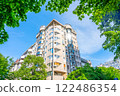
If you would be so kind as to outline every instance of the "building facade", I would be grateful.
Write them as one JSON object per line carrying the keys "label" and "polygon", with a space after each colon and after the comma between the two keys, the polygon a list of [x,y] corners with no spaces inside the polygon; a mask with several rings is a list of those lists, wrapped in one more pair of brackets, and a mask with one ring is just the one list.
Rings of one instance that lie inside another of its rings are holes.
{"label": "building facade", "polygon": [[84,66],[87,62],[92,68],[92,64],[90,60],[87,60],[83,58],[81,58],[81,66]]}
{"label": "building facade", "polygon": [[70,24],[63,25],[56,20],[54,19],[46,26],[41,26],[39,31],[36,36],[36,42],[23,54],[19,60],[19,62],[15,64],[14,69],[13,67],[12,71],[18,70],[20,67],[25,57],[29,54],[43,57],[44,58],[44,62],[47,66],[47,74],[48,72],[47,80],[62,80],[66,79],[67,75],[72,71],[75,70],[75,67],[81,67],[82,62],[81,64],[80,52],[78,46],[76,33],[73,29]]}
{"label": "building facade", "polygon": [[112,61],[106,62],[104,64],[100,64],[100,65],[96,67],[103,67],[103,66],[107,68],[109,67],[113,67],[120,70],[120,60],[116,60],[114,61],[113,59]]}
{"label": "building facade", "polygon": [[19,70],[23,61],[25,57],[28,57],[26,56],[30,54],[31,55],[36,55],[37,49],[37,44],[35,42],[33,45],[26,50],[20,58],[21,59],[17,59],[11,68],[10,72],[11,70],[11,72],[14,71]]}
{"label": "building facade", "polygon": [[41,26],[39,31],[36,37],[37,41],[36,40],[37,46],[37,56],[41,56],[44,57],[45,64],[47,65],[47,70],[48,74],[47,78],[48,80],[52,78],[52,79],[57,80],[61,80],[65,79],[70,72],[74,70],[75,66],[80,66],[80,55],[77,42],[76,33],[69,24],[63,25],[57,21],[53,19],[47,26]]}

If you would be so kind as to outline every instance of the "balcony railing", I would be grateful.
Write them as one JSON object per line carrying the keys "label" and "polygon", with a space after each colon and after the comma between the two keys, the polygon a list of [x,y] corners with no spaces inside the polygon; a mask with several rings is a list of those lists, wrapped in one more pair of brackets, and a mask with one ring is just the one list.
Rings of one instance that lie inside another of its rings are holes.
{"label": "balcony railing", "polygon": [[28,52],[32,52],[32,49],[28,49]]}
{"label": "balcony railing", "polygon": [[21,56],[22,59],[26,58],[25,57],[25,55]]}
{"label": "balcony railing", "polygon": [[25,60],[20,60],[20,64],[21,63]]}

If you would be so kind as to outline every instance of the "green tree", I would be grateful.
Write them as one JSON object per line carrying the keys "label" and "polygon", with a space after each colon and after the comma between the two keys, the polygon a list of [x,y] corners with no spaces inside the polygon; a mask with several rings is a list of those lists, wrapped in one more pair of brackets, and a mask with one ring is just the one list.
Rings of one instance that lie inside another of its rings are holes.
{"label": "green tree", "polygon": [[79,67],[75,70],[69,74],[66,80],[114,80],[114,78],[118,78],[120,81],[120,70],[116,69],[112,67],[107,68],[105,67],[96,67],[94,68],[89,66],[89,64],[85,64],[85,66],[81,67]]}
{"label": "green tree", "polygon": [[38,57],[34,55],[28,55],[24,60],[24,61],[21,66],[21,67],[18,71],[10,72],[9,74],[9,78],[7,79],[13,80],[11,79],[15,79],[30,80],[45,80],[47,75],[46,69],[46,65],[44,63],[44,59],[42,57]]}
{"label": "green tree", "polygon": [[11,57],[10,59],[8,55],[8,57],[4,57],[0,52],[0,80],[2,80],[6,79],[8,75],[10,65],[14,62],[13,61]]}
{"label": "green tree", "polygon": [[[79,20],[82,20],[85,16],[85,14],[91,17],[90,18],[97,26],[98,24],[98,30],[99,28],[102,33],[101,36],[103,36],[103,34],[106,38],[105,42],[103,43],[103,47],[106,51],[107,48],[108,50],[114,52],[115,58],[115,59],[120,58],[120,27],[120,0],[80,0],[79,4],[73,12],[73,14],[75,14],[77,15]],[[58,14],[61,14],[65,12],[67,12],[69,7],[71,3],[77,0],[51,0],[50,2],[49,0],[47,7],[46,5],[46,10],[55,11],[60,13]],[[110,34],[113,33],[115,34]]]}
{"label": "green tree", "polygon": [[[96,23],[95,24],[99,26],[98,29],[102,32],[101,35],[102,36],[104,35],[106,38],[105,42],[103,43],[103,47],[106,51],[107,48],[108,50],[114,52],[115,58],[115,59],[120,58],[120,42],[119,44],[120,37],[119,33],[120,29],[120,0],[80,0],[79,4],[73,12],[73,14],[75,14],[77,15],[79,20],[82,20],[85,16],[85,14],[89,16],[92,21]],[[2,0],[2,2],[0,4],[0,44],[3,44],[6,40],[7,42],[8,35],[4,28],[5,26],[6,25],[10,27],[18,27],[19,25],[19,21],[26,21],[27,17],[26,13],[30,11],[30,12],[34,12],[36,13],[40,12],[41,8],[40,7],[45,4],[46,0],[31,0],[27,1],[23,0],[16,0],[18,1],[12,0]],[[61,14],[68,11],[69,6],[75,1],[78,1],[76,0],[50,0],[46,6],[46,10],[55,11],[60,13]],[[115,33],[113,34],[111,36],[111,33]]]}
{"label": "green tree", "polygon": [[2,44],[7,41],[8,37],[8,35],[5,29],[5,25],[11,27],[17,27],[19,26],[19,22],[20,20],[22,21],[26,21],[27,17],[26,13],[30,11],[30,12],[34,12],[37,13],[41,11],[41,6],[45,4],[46,0],[26,0],[28,1],[24,0],[1,0],[0,3],[0,44]]}
{"label": "green tree", "polygon": [[9,71],[7,78],[9,80],[13,80],[17,79],[18,75],[17,77],[18,71],[11,72]]}
{"label": "green tree", "polygon": [[113,67],[107,67],[109,68],[103,67],[99,67],[100,70],[104,73],[107,78],[107,80],[114,80],[114,78],[118,78],[120,81],[120,70],[116,69]]}

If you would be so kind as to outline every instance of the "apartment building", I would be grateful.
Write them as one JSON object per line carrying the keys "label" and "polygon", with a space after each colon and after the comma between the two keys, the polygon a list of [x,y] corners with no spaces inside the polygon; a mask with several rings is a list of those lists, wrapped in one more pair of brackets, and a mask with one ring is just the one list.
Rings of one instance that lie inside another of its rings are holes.
{"label": "apartment building", "polygon": [[114,61],[114,60],[106,62],[97,66],[98,67],[103,67],[103,66],[107,68],[109,67],[113,67],[120,70],[120,60],[119,59],[117,60]]}
{"label": "apartment building", "polygon": [[83,58],[81,58],[81,66],[84,66],[87,62],[92,68],[92,64],[90,60],[87,60]]}
{"label": "apartment building", "polygon": [[14,69],[13,67],[12,71],[18,70],[20,67],[22,63],[24,58],[29,54],[30,54],[43,57],[44,58],[44,62],[47,66],[47,74],[48,72],[47,80],[62,80],[66,79],[67,75],[72,71],[75,70],[76,65],[78,67],[82,66],[81,65],[81,63],[80,52],[78,47],[77,38],[77,34],[73,28],[72,28],[70,24],[67,24],[63,25],[59,22],[57,20],[53,19],[47,26],[41,26],[39,31],[36,36],[36,42],[25,52],[24,53],[19,60],[19,62],[15,64]]}
{"label": "apartment building", "polygon": [[10,70],[11,72],[14,71],[19,70],[23,61],[26,56],[30,54],[31,55],[36,55],[37,49],[36,43],[33,44],[33,45],[26,50],[20,58],[21,59],[17,59],[14,64],[11,68]]}

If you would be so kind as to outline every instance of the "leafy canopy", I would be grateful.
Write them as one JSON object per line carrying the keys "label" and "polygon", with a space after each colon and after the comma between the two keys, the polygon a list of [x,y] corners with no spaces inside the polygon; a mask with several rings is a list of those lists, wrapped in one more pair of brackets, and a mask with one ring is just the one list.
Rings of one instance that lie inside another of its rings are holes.
{"label": "leafy canopy", "polygon": [[[90,16],[90,18],[95,24],[99,26],[98,29],[102,32],[101,36],[103,36],[103,34],[106,38],[105,42],[103,43],[103,47],[106,51],[107,48],[108,50],[114,52],[115,58],[120,58],[120,45],[119,41],[120,37],[119,33],[120,29],[120,0],[80,0],[79,3],[79,4],[73,12],[73,14],[75,14],[77,15],[79,20],[82,20],[85,16],[85,14],[89,16]],[[8,39],[8,35],[4,28],[5,26],[6,25],[10,27],[18,27],[19,25],[19,21],[26,21],[27,17],[26,13],[30,11],[30,12],[34,12],[36,13],[40,12],[41,8],[41,6],[45,4],[46,0],[28,0],[30,1],[22,0],[16,0],[18,1],[12,0],[2,0],[2,2],[0,2],[0,44],[3,44]],[[69,5],[78,0],[50,0],[46,6],[46,10],[55,11],[60,13],[61,14],[68,11]],[[117,34],[115,35],[111,35],[111,33]],[[112,43],[111,41],[112,39]]]}
{"label": "leafy canopy", "polygon": [[66,80],[114,80],[114,78],[118,78],[120,81],[120,70],[116,69],[112,67],[107,68],[105,67],[96,67],[94,68],[89,66],[89,64],[85,64],[85,66],[81,67],[79,67],[75,70],[69,74]]}
{"label": "leafy canopy", "polygon": [[41,11],[41,6],[45,4],[46,0],[26,0],[28,1],[24,0],[1,0],[0,3],[0,44],[2,44],[7,41],[8,37],[8,35],[5,29],[5,25],[11,27],[17,27],[19,26],[19,22],[20,20],[22,21],[26,21],[27,17],[26,13],[30,11],[30,12],[34,12],[37,13]]}
{"label": "leafy canopy", "polygon": [[46,69],[46,65],[44,63],[44,59],[42,57],[38,57],[34,55],[28,55],[24,60],[24,61],[21,66],[21,67],[18,71],[10,72],[9,74],[9,78],[7,78],[12,80],[15,79],[30,80],[45,80],[47,75]]}
{"label": "leafy canopy", "polygon": [[4,57],[0,52],[0,80],[2,80],[6,79],[8,74],[10,65],[14,62],[13,61],[12,58],[6,57]]}

